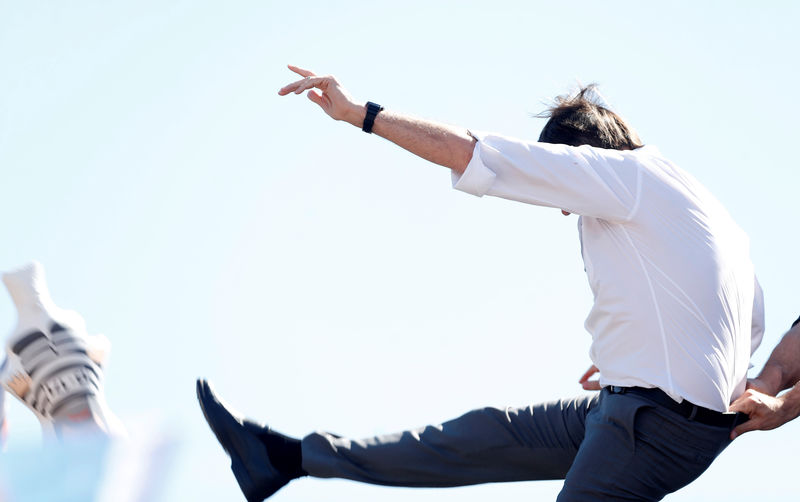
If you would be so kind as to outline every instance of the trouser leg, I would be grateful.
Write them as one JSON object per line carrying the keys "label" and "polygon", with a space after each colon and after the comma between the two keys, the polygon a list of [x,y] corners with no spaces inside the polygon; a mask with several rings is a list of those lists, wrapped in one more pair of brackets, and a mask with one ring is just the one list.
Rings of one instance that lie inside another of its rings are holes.
{"label": "trouser leg", "polygon": [[585,418],[599,398],[595,395],[520,408],[485,408],[472,411],[456,419],[441,424],[389,435],[353,440],[322,432],[310,434],[302,440],[303,467],[311,476],[327,478],[335,477],[382,485],[418,487],[449,487],[494,482],[553,479],[563,479],[570,467],[584,436]]}
{"label": "trouser leg", "polygon": [[587,415],[585,439],[566,478],[557,502],[612,501],[656,501],[686,485],[703,473],[716,457],[730,442],[728,428],[710,426],[689,420],[640,397],[629,394],[610,394],[603,390],[599,404]]}

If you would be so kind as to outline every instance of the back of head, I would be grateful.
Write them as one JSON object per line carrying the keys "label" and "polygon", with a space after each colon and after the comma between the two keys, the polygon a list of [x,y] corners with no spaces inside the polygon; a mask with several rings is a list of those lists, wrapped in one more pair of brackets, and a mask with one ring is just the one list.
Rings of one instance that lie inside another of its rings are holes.
{"label": "back of head", "polygon": [[564,144],[574,146],[588,145],[601,148],[623,150],[632,150],[642,146],[636,132],[618,115],[599,103],[600,99],[595,84],[582,87],[576,94],[558,96],[551,107],[540,116],[549,118],[542,131],[538,141],[543,143]]}

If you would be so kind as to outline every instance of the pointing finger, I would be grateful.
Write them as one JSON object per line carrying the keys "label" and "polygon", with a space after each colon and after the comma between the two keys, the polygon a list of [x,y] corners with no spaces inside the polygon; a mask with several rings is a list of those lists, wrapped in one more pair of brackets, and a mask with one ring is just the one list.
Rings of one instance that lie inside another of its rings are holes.
{"label": "pointing finger", "polygon": [[314,72],[292,65],[288,65],[288,68],[292,71],[304,77],[308,77],[315,76]]}

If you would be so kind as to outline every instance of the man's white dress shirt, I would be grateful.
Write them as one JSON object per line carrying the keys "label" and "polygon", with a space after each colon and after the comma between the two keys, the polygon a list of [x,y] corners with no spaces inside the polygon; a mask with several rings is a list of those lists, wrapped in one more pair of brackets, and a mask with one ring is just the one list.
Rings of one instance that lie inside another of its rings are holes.
{"label": "man's white dress shirt", "polygon": [[595,302],[584,325],[593,338],[590,357],[601,373],[600,385],[658,387],[677,401],[683,400],[718,411],[727,411],[729,403],[744,391],[750,355],[760,343],[763,333],[763,297],[755,276],[749,253],[749,238],[715,197],[693,177],[664,158],[656,148],[648,146],[628,151],[527,142],[491,134],[472,134],[478,141],[464,175],[453,174],[454,188],[479,196],[490,195],[542,206],[557,208],[581,215],[578,225],[586,271]]}

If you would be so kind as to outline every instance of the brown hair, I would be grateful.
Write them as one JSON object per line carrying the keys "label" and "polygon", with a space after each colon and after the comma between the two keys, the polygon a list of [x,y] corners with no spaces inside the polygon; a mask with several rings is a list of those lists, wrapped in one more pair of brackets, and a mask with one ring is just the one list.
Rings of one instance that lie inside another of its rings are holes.
{"label": "brown hair", "polygon": [[542,130],[538,142],[564,144],[574,146],[589,145],[606,149],[629,150],[642,147],[637,133],[618,115],[599,103],[600,97],[596,90],[596,83],[580,88],[578,92],[572,95],[564,95],[556,97],[551,107],[538,116],[550,118]]}

